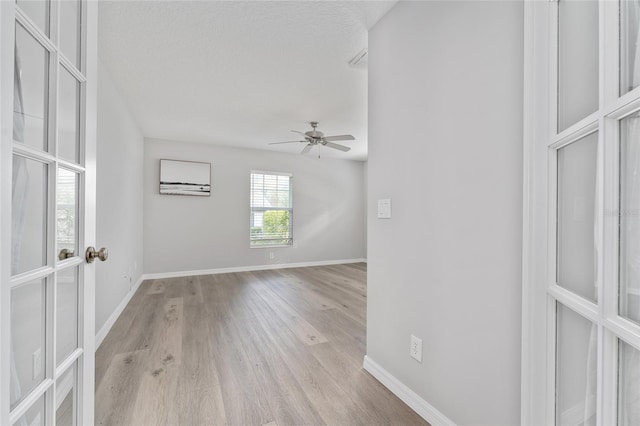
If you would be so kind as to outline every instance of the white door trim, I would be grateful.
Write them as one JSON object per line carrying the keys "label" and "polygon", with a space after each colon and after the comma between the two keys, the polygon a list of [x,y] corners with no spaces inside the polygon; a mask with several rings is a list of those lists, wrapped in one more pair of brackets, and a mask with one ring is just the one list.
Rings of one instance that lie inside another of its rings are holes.
{"label": "white door trim", "polygon": [[[85,72],[86,80],[85,107],[84,111],[86,115],[85,122],[85,186],[84,200],[85,220],[84,239],[86,246],[78,248],[83,251],[88,246],[100,247],[96,241],[96,219],[97,215],[96,204],[97,117],[98,67],[98,2],[92,1],[87,1],[82,4],[86,7],[85,23]],[[96,263],[85,265],[83,301],[84,310],[83,321],[83,340],[84,349],[82,382],[79,387],[79,395],[83,400],[81,416],[78,423],[85,425],[94,424],[95,384],[95,273]]]}
{"label": "white door trim", "polygon": [[[13,2],[2,2],[0,4],[0,206],[11,206],[11,185],[2,183],[11,182],[12,158],[12,131],[13,127],[11,121],[13,106],[13,46],[14,42],[13,23]],[[10,268],[11,240],[9,231],[11,227],[11,213],[9,208],[0,208],[0,342],[5,342],[9,340],[10,331],[9,327],[10,319],[10,288],[9,284]],[[9,414],[9,406],[8,402],[10,398],[10,352],[8,346],[0,344],[0,424],[8,424]]]}
{"label": "white door trim", "polygon": [[523,260],[522,323],[521,386],[521,424],[526,425],[546,424],[545,402],[546,375],[539,373],[546,371],[546,352],[535,349],[546,347],[546,329],[536,325],[546,323],[546,296],[545,287],[535,283],[546,283],[546,230],[547,226],[546,183],[547,172],[546,167],[547,153],[545,144],[538,141],[546,141],[549,118],[548,107],[550,103],[547,92],[536,90],[537,87],[549,85],[548,76],[549,15],[547,2],[525,1],[524,40],[524,93],[523,142]]}

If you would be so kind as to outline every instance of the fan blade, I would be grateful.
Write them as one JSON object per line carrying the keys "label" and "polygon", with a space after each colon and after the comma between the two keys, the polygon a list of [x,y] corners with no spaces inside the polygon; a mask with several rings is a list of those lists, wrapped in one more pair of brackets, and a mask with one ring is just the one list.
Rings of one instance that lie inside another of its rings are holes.
{"label": "fan blade", "polygon": [[269,145],[277,144],[294,143],[298,143],[302,142],[303,143],[307,143],[308,141],[304,140],[306,141],[287,141],[281,142],[269,143]]}
{"label": "fan blade", "polygon": [[332,136],[324,137],[323,139],[327,141],[338,141],[355,140],[354,136],[350,135],[338,135],[336,136]]}
{"label": "fan blade", "polygon": [[311,138],[311,137],[302,132],[294,130],[291,130],[291,132],[297,133],[301,135],[306,139],[310,140]]}
{"label": "fan blade", "polygon": [[301,154],[305,154],[309,152],[312,149],[313,145],[311,144],[309,144],[305,146],[301,152]]}
{"label": "fan blade", "polygon": [[330,142],[327,142],[322,145],[336,149],[346,152],[350,150],[352,148],[341,145]]}

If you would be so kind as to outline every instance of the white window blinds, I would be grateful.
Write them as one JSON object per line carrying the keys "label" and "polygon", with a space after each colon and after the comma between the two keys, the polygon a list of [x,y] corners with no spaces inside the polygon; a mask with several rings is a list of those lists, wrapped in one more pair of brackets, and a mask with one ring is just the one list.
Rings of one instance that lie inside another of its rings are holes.
{"label": "white window blinds", "polygon": [[251,212],[250,217],[250,247],[271,246],[292,245],[292,215],[293,211],[292,198],[291,174],[252,171],[251,176],[250,203]]}

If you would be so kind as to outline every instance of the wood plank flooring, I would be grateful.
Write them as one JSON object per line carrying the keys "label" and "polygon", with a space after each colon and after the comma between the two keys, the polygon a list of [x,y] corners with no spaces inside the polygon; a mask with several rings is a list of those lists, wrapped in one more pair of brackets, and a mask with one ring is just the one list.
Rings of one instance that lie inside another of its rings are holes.
{"label": "wood plank flooring", "polygon": [[366,345],[366,264],[341,265],[226,274],[144,281],[96,353],[96,425],[321,425],[426,424],[422,419],[361,368]]}

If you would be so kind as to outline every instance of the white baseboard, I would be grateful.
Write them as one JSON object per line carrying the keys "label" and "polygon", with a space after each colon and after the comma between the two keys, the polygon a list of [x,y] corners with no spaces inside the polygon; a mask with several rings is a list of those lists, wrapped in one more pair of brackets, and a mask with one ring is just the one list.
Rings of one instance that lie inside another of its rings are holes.
{"label": "white baseboard", "polygon": [[447,425],[448,426],[455,426],[455,423],[439,411],[378,364],[369,357],[365,355],[363,364],[363,368],[418,414],[433,426]]}
{"label": "white baseboard", "polygon": [[109,317],[105,323],[101,328],[96,335],[96,341],[95,346],[96,352],[103,341],[121,314],[122,313],[140,285],[146,278],[142,275],[127,294]]}
{"label": "white baseboard", "polygon": [[348,259],[321,261],[302,262],[296,263],[274,264],[235,267],[185,271],[168,272],[144,274],[142,279],[154,279],[173,278],[203,275],[222,274],[227,273],[256,271],[303,267],[316,266],[321,266],[341,264],[357,263],[366,262],[362,257],[357,259]]}

